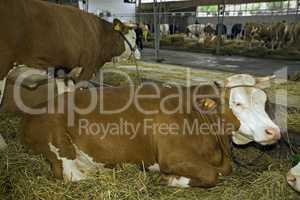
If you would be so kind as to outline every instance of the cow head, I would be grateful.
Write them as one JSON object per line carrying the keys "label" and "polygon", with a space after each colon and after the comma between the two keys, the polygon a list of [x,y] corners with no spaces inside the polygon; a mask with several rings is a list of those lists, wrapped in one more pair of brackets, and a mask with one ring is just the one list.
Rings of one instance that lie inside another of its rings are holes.
{"label": "cow head", "polygon": [[239,130],[233,134],[233,142],[239,145],[243,145],[254,141],[258,143],[263,145],[267,145],[272,144],[278,141],[281,137],[280,130],[278,126],[272,121],[268,115],[265,110],[265,106],[267,101],[267,95],[262,89],[258,88],[258,85],[264,83],[262,82],[270,81],[270,77],[257,79],[249,75],[245,75],[236,75],[228,78],[225,84],[226,91],[229,91],[229,107],[234,115],[239,120],[240,126]]}
{"label": "cow head", "polygon": [[295,167],[291,169],[287,175],[287,181],[290,186],[295,190],[299,192],[300,192],[300,163],[297,163],[299,164],[295,166]]}
{"label": "cow head", "polygon": [[124,36],[124,40],[125,50],[118,58],[119,59],[129,59],[132,55],[137,59],[139,60],[141,58],[141,54],[136,44],[136,39],[137,37],[135,31],[131,28],[122,23],[120,20],[116,19],[115,19],[113,23],[113,29],[118,32],[122,35]]}

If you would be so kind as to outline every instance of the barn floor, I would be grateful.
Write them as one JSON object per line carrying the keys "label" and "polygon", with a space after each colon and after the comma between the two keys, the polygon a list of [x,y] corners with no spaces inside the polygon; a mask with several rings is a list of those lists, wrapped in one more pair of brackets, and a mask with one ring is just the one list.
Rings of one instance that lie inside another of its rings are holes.
{"label": "barn floor", "polygon": [[[160,50],[160,55],[163,60],[162,63],[175,65],[186,66],[196,69],[217,70],[228,72],[237,73],[246,73],[250,74],[263,76],[272,74],[277,71],[283,69],[281,68],[287,67],[290,75],[294,74],[300,71],[300,61],[291,61],[276,59],[277,60],[267,59],[253,58],[238,56],[218,56],[209,54],[197,53],[182,51],[164,50]],[[155,58],[154,57],[154,49],[143,49],[143,61],[153,62]]]}
{"label": "barn floor", "polygon": [[[48,164],[42,156],[34,156],[18,142],[20,130],[20,117],[9,114],[0,114],[0,131],[9,143],[9,148],[3,152],[0,152],[0,199],[43,199],[47,200],[66,199],[95,199],[100,200],[104,199],[121,200],[133,199],[150,200],[180,200],[187,199],[191,200],[195,199],[208,200],[238,200],[242,199],[253,200],[295,200],[300,198],[286,183],[285,176],[291,165],[290,151],[286,146],[282,144],[266,149],[266,153],[264,154],[247,168],[234,164],[234,171],[232,175],[227,177],[221,178],[217,186],[210,189],[202,189],[198,188],[184,189],[161,187],[159,184],[159,178],[158,174],[142,171],[135,166],[129,165],[125,165],[113,170],[109,170],[97,173],[91,179],[77,183],[64,183],[58,180],[53,179]],[[143,63],[141,69],[141,73],[143,78],[175,84],[186,84],[186,68],[179,67],[168,65],[155,66],[151,64]],[[225,72],[202,70],[192,70],[190,79],[192,83],[205,80],[211,80],[222,79],[233,74]],[[235,148],[234,153],[242,163],[248,163],[261,155],[261,150],[253,146],[249,146],[244,148]],[[290,82],[283,84],[272,85],[271,91],[278,88],[287,88],[289,94],[300,96],[300,84],[295,82]],[[122,85],[127,83],[122,77],[111,75],[105,77],[105,82],[114,85]],[[128,72],[133,78],[135,74],[135,67],[129,64],[113,66],[123,71]],[[288,123],[296,130],[300,130],[300,118],[297,111]],[[108,69],[113,65],[107,65]]]}

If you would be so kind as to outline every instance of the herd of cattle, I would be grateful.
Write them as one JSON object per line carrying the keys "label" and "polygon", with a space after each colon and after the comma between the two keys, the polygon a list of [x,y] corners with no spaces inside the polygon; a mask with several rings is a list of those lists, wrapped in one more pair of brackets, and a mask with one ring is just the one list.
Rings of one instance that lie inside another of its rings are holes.
{"label": "herd of cattle", "polygon": [[[261,83],[272,81],[271,77],[255,78],[249,75],[235,75],[223,81],[188,87],[162,87],[154,88],[150,85],[145,84],[133,89],[144,96],[152,96],[149,99],[145,98],[138,105],[130,104],[126,109],[116,113],[106,114],[96,109],[104,106],[104,110],[119,109],[130,97],[131,87],[113,88],[96,88],[97,106],[86,113],[75,112],[77,108],[86,108],[94,100],[88,88],[78,88],[73,84],[83,80],[89,80],[98,68],[115,57],[129,58],[133,54],[141,56],[135,46],[135,33],[118,20],[112,24],[74,8],[52,4],[38,0],[12,0],[0,2],[0,23],[4,28],[0,33],[0,66],[1,112],[19,112],[23,114],[22,141],[36,153],[44,155],[51,163],[54,176],[67,181],[79,181],[87,178],[92,171],[127,163],[142,165],[148,169],[158,171],[164,175],[164,183],[169,186],[180,187],[212,187],[216,185],[218,177],[229,175],[231,171],[230,140],[239,145],[243,145],[253,141],[263,145],[275,144],[281,138],[280,129],[270,118],[265,109],[267,95],[260,87]],[[88,128],[82,134],[80,127],[82,122],[90,122],[104,126],[118,122],[121,117],[137,128],[147,119],[158,125],[177,123],[178,129],[174,132],[161,133],[151,128],[146,134],[145,129],[131,129],[130,134],[107,134],[100,132],[94,135],[94,127]],[[211,127],[206,135],[195,129],[188,134],[184,134],[185,122],[211,125],[218,122],[220,118],[224,126],[233,125],[231,129],[227,129],[222,133]],[[295,190],[300,191],[299,165],[288,172],[287,181]],[[16,93],[20,92],[20,100],[27,107],[38,109],[46,107],[53,112],[34,114],[24,113],[16,99]],[[64,68],[70,74],[65,77],[50,76],[48,71],[50,67],[58,69]],[[49,100],[49,87],[52,83],[55,87],[54,99]],[[74,125],[69,127],[69,111],[74,114]],[[160,110],[162,104],[169,110],[176,110],[171,113]],[[160,96],[152,97],[160,90]],[[158,112],[140,112],[143,111],[158,110]],[[62,100],[63,106],[56,104]],[[184,109],[177,109],[179,105]],[[71,103],[69,97],[73,97]]]}
{"label": "herd of cattle", "polygon": [[189,25],[186,30],[186,34],[190,37],[196,37],[200,39],[205,40],[202,38],[212,37],[218,35],[219,29],[221,29],[220,31],[223,39],[233,39],[244,40],[249,42],[249,48],[253,48],[253,43],[259,42],[261,46],[274,50],[289,47],[295,47],[300,49],[300,22],[291,23],[283,22],[275,22],[273,23],[246,23],[245,25],[239,24],[234,24],[231,28],[231,30],[224,25],[203,24],[197,24]]}

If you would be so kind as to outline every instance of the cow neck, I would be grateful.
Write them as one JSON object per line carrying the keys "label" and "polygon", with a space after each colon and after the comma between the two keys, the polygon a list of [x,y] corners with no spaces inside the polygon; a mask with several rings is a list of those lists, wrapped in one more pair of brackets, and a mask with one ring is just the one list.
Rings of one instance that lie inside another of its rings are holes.
{"label": "cow neck", "polygon": [[[226,111],[225,108],[228,107],[229,107],[230,98],[230,94],[231,90],[225,87],[221,87],[223,88],[220,88],[220,102],[221,104],[219,112],[219,117],[223,120],[227,117],[224,115]],[[231,142],[232,137],[224,130],[223,129],[223,133],[226,134],[222,136],[218,135],[216,137],[220,145],[222,150],[226,157],[230,159],[231,157],[230,145],[232,141]],[[226,121],[225,123],[227,123]]]}
{"label": "cow neck", "polygon": [[[219,97],[218,104],[221,103],[221,106],[217,106],[217,114],[211,115],[213,114],[205,114],[198,111],[195,111],[197,116],[198,116],[199,120],[202,120],[199,122],[205,122],[210,124],[216,122],[216,119],[224,119],[225,116],[221,113],[223,113],[223,106],[225,106],[227,105],[223,103],[227,103],[228,105],[228,97],[227,91],[223,88],[218,87],[219,94],[220,96]],[[222,151],[226,157],[230,158],[230,149],[229,142],[230,144],[230,139],[229,135],[225,133],[225,130],[222,130],[222,133],[219,133],[217,129],[213,126],[212,127],[213,129],[211,135],[215,137],[220,146]]]}
{"label": "cow neck", "polygon": [[99,32],[101,37],[97,38],[99,39],[99,45],[101,48],[99,59],[103,59],[105,63],[106,62],[110,62],[113,57],[120,56],[125,49],[124,43],[122,38],[121,37],[117,32],[113,30],[113,26],[112,23],[110,23],[102,19],[98,19],[99,21]]}

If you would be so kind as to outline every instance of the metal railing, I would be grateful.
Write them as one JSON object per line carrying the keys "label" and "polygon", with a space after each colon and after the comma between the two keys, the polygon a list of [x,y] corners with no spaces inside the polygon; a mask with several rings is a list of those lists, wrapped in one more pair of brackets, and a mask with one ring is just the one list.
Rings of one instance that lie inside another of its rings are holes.
{"label": "metal railing", "polygon": [[[287,9],[269,10],[270,9],[262,10],[247,10],[229,11],[225,11],[225,16],[235,17],[250,16],[268,16],[287,15],[295,15],[300,14],[300,8],[298,8],[298,11],[295,7],[294,9]],[[217,11],[215,12],[197,12],[197,17],[216,17],[218,16],[218,12]]]}

